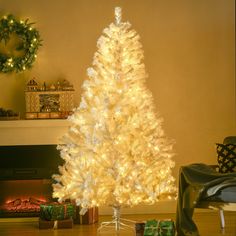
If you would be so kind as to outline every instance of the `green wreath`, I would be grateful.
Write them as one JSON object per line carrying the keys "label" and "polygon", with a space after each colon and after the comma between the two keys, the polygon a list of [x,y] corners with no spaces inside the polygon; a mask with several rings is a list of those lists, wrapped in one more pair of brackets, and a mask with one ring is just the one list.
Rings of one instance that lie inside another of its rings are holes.
{"label": "green wreath", "polygon": [[[4,50],[0,50],[0,72],[6,73],[16,71],[14,72],[19,72],[31,68],[37,56],[38,47],[42,46],[39,32],[35,28],[31,28],[33,23],[28,23],[28,19],[24,21],[17,21],[13,15],[8,15],[3,17],[0,21],[0,45],[3,45],[3,41],[5,44],[5,48],[7,52],[1,52]],[[12,41],[14,45],[8,50],[6,49],[9,42]]]}

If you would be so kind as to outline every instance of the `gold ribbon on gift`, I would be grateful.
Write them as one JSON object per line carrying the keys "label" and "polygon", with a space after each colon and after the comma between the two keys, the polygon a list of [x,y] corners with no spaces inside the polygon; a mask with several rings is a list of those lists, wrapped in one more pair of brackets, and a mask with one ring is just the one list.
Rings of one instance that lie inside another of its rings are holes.
{"label": "gold ribbon on gift", "polygon": [[80,224],[83,224],[83,215],[79,215],[80,217]]}
{"label": "gold ribbon on gift", "polygon": [[95,223],[95,207],[92,208],[93,213],[92,216],[93,216],[92,219],[92,223]]}
{"label": "gold ribbon on gift", "polygon": [[64,206],[64,219],[66,219],[67,215],[67,204],[62,205]]}
{"label": "gold ribbon on gift", "polygon": [[84,208],[80,208],[79,217],[80,215],[80,224],[83,224],[83,217],[86,213],[88,210],[89,209]]}
{"label": "gold ribbon on gift", "polygon": [[53,229],[57,229],[58,227],[58,221],[56,221],[58,220],[54,221],[54,224]]}

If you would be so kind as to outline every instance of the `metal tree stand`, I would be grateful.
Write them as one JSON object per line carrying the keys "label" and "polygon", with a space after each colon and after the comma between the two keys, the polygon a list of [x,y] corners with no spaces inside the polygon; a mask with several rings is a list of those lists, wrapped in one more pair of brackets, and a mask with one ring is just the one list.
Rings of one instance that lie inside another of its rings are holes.
{"label": "metal tree stand", "polygon": [[115,234],[118,235],[120,234],[120,231],[132,231],[135,235],[135,230],[134,225],[135,221],[130,220],[126,219],[120,217],[120,206],[117,206],[113,207],[113,217],[112,215],[113,220],[111,221],[106,222],[102,222],[100,227],[99,227],[97,231],[98,235],[100,235],[103,231],[104,233],[112,230],[113,232],[115,229]]}

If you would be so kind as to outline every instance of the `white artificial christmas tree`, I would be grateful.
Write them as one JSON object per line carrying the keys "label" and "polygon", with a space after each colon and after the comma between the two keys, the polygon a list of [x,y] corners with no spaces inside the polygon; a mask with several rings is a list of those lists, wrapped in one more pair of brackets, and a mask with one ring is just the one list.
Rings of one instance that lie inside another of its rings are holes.
{"label": "white artificial christmas tree", "polygon": [[94,206],[112,206],[115,211],[115,218],[120,217],[118,212],[121,207],[128,207],[140,204],[152,204],[161,199],[170,198],[176,194],[176,189],[172,175],[172,169],[174,165],[172,148],[173,142],[165,137],[162,127],[162,118],[155,112],[152,94],[146,87],[145,80],[147,76],[143,62],[143,52],[139,36],[131,27],[130,23],[121,21],[121,8],[116,7],[115,12],[115,23],[111,23],[109,27],[104,29],[103,34],[97,42],[97,51],[94,56],[92,68],[88,68],[88,79],[83,82],[83,92],[80,105],[69,118],[71,126],[62,139],[63,145],[59,146],[61,157],[65,160],[65,164],[59,168],[60,174],[53,176],[57,183],[53,185],[54,191],[53,196],[59,198],[59,202],[70,198],[84,209]]}

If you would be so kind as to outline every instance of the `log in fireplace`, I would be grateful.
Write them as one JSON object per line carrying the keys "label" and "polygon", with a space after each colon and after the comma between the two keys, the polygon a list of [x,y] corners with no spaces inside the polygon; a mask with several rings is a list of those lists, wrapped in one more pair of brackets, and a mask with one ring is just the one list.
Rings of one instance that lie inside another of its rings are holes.
{"label": "log in fireplace", "polygon": [[21,145],[19,146],[0,146],[0,217],[30,217],[39,215],[39,208],[40,204],[52,200],[52,182],[51,175],[58,172],[58,165],[62,165],[63,162],[55,145]]}

